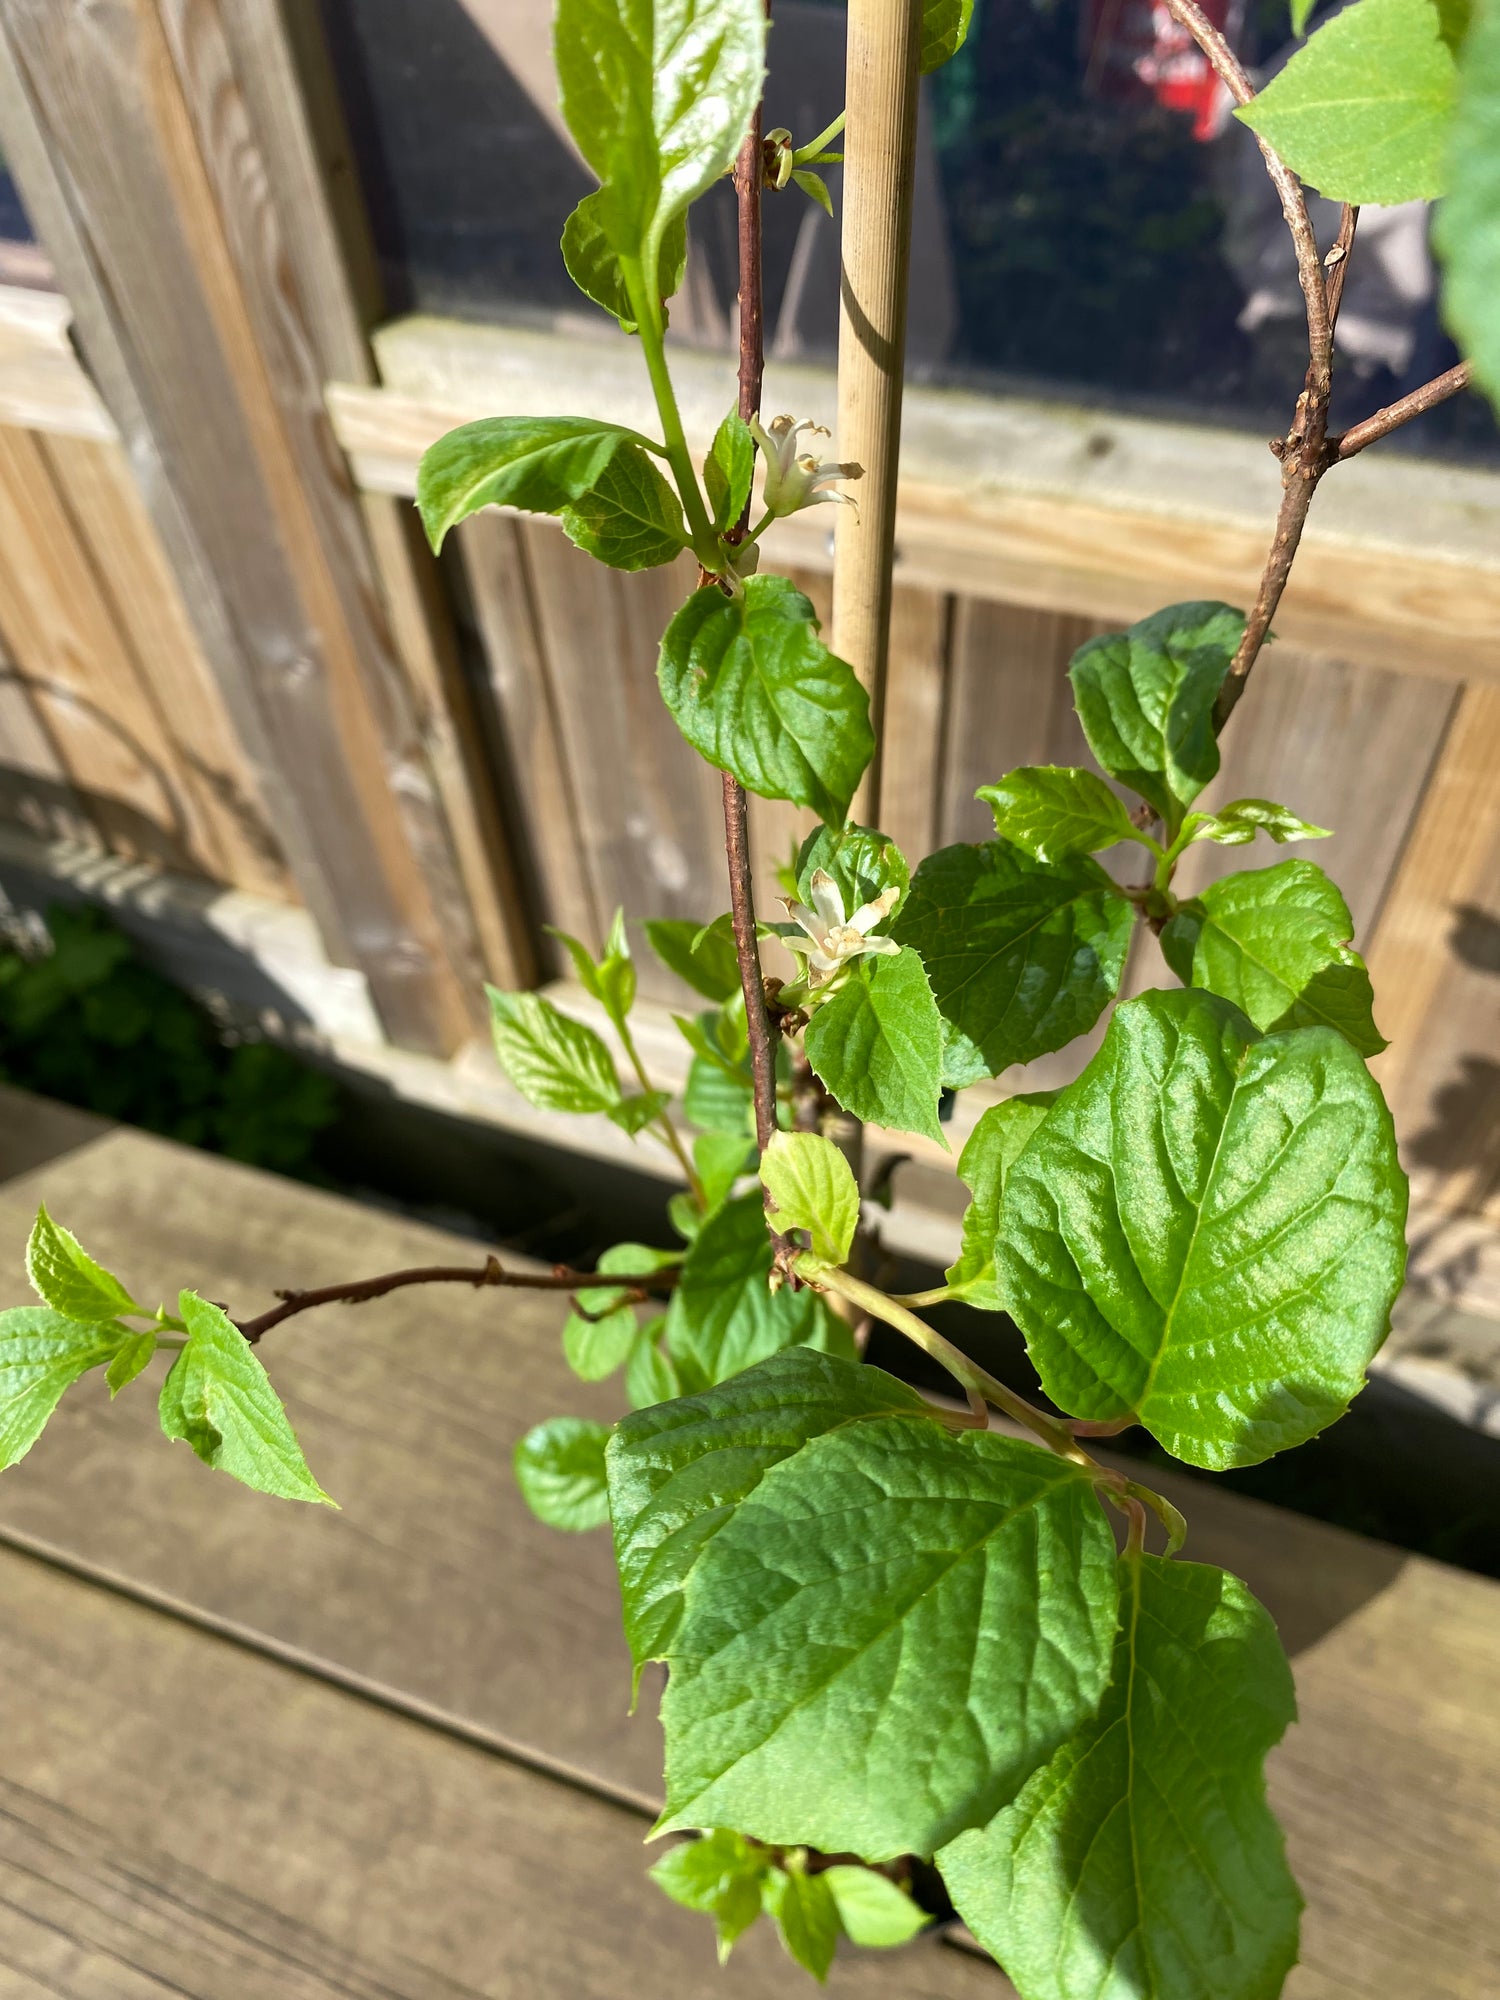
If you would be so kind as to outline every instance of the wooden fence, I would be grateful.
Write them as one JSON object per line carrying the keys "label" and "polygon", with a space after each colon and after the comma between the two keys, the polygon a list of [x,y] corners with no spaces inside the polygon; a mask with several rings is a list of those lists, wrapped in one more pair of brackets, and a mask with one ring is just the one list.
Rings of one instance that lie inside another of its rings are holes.
{"label": "wooden fence", "polygon": [[[550,523],[491,513],[466,523],[440,573],[418,541],[407,497],[425,443],[468,416],[561,406],[650,422],[639,358],[623,342],[422,320],[385,324],[312,6],[243,0],[0,0],[0,141],[55,269],[61,293],[0,289],[0,816],[46,858],[81,849],[304,911],[334,978],[363,975],[387,1044],[444,1061],[443,1102],[492,1111],[474,1067],[482,978],[513,986],[558,973],[544,924],[598,938],[612,914],[710,916],[724,903],[717,782],[679,740],[654,687],[655,644],[691,573],[616,574],[591,565]],[[1227,736],[1215,796],[1269,795],[1338,830],[1325,859],[1347,893],[1392,1047],[1379,1064],[1425,1203],[1500,1221],[1500,476],[1369,453],[1330,478],[1278,631]],[[1276,467],[1259,441],[1203,428],[916,390],[908,414],[892,657],[881,700],[880,820],[911,854],[986,832],[973,790],[1015,764],[1083,756],[1063,669],[1082,640],[1176,598],[1251,594],[1276,500]],[[830,563],[825,517],[782,523],[767,549],[825,607]],[[682,352],[684,410],[700,442],[722,413],[728,371],[716,355]],[[816,369],[773,365],[769,399],[812,416],[831,410],[832,383]],[[803,821],[757,801],[753,830],[762,897]],[[643,991],[663,1007],[683,996],[643,961]],[[1232,859],[1202,847],[1186,863],[1195,884]],[[1133,987],[1155,979],[1154,944],[1130,968]]]}

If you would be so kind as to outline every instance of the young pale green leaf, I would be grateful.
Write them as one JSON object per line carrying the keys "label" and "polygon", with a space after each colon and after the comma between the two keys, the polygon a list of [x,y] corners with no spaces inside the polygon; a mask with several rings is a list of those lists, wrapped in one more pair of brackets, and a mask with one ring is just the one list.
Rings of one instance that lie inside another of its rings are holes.
{"label": "young pale green leaf", "polygon": [[808,1872],[805,1867],[777,1868],[770,1870],[764,1889],[764,1905],[774,1920],[785,1949],[792,1958],[821,1984],[826,1983],[841,1931],[838,1907],[825,1876]]}
{"label": "young pale green leaf", "polygon": [[668,225],[731,167],[760,96],[764,76],[765,16],[761,0],[558,0],[554,41],[563,115],[581,152],[602,183],[598,222],[620,256],[649,259]]}
{"label": "young pale green leaf", "polygon": [[681,1614],[683,1588],[701,1552],[769,1468],[825,1432],[880,1416],[933,1424],[933,1413],[916,1392],[878,1369],[804,1347],[789,1349],[709,1390],[626,1418],[618,1425],[607,1454],[616,1554],[620,1577],[626,1637],[637,1665],[666,1655]]}
{"label": "young pale green leaf", "polygon": [[1011,1166],[1045,1118],[1058,1095],[1057,1091],[1015,1096],[989,1108],[981,1115],[960,1156],[957,1170],[973,1197],[964,1215],[961,1256],[945,1275],[951,1291],[977,1309],[1004,1310],[996,1273],[996,1251],[1005,1180]]}
{"label": "young pale green leaf", "polygon": [[706,1213],[712,1213],[727,1200],[736,1181],[755,1166],[755,1146],[742,1130],[737,1132],[704,1131],[693,1142],[694,1162],[702,1185]]}
{"label": "young pale green leaf", "polygon": [[685,738],[708,762],[732,774],[753,793],[813,808],[830,825],[839,825],[874,750],[867,695],[851,668],[823,645],[810,601],[784,577],[749,576],[739,597],[729,598],[714,586],[698,589],[673,618],[662,643],[657,676],[664,698]]}
{"label": "young pale green leaf", "polygon": [[[584,294],[617,318],[623,331],[634,334],[638,329],[619,257],[604,228],[601,211],[604,201],[602,190],[595,190],[581,199],[564,228],[561,241],[562,258],[570,277]],[[664,303],[680,288],[685,274],[687,254],[687,219],[685,209],[669,223],[663,235],[657,284]]]}
{"label": "young pale green leaf", "polygon": [[1005,1306],[1021,1328],[1047,1394],[1070,1415],[1093,1420],[1135,1416],[1174,1456],[1215,1471],[1257,1462],[1314,1436],[1345,1411],[1385,1335],[1404,1271],[1407,1193],[1388,1109],[1364,1063],[1344,1037],[1327,1028],[1302,1028],[1263,1037],[1237,1008],[1207,992],[1149,993],[1118,1008],[1100,1051],[1058,1101],[1008,1173],[996,1263]]}
{"label": "young pale green leaf", "polygon": [[423,456],[417,476],[417,505],[434,551],[440,549],[448,531],[469,515],[492,504],[557,515],[600,482],[615,455],[623,449],[655,449],[641,434],[593,418],[540,418],[512,417],[479,420],[460,427],[436,441]]}
{"label": "young pale green leaf", "polygon": [[1186,809],[1218,771],[1220,760],[1212,720],[1212,707],[1244,630],[1244,615],[1218,602],[1192,602],[1171,606],[1131,626],[1128,631],[1091,640],[1075,654],[1069,671],[1078,714],[1093,754],[1108,773],[1149,801],[1174,837]]}
{"label": "young pale green leaf", "polygon": [[1347,943],[1353,926],[1345,900],[1327,875],[1312,862],[1291,859],[1266,869],[1232,874],[1209,886],[1200,897],[1183,906],[1162,931],[1161,943],[1168,963],[1186,985],[1207,989],[1234,1003],[1259,1028],[1266,1031],[1323,1025],[1338,1029],[1363,1056],[1372,1056],[1388,1045],[1374,1024],[1372,986],[1363,959]]}
{"label": "young pale green leaf", "polygon": [[975,795],[993,809],[997,836],[1045,863],[1106,849],[1120,841],[1142,839],[1121,802],[1097,774],[1079,767],[1019,767],[999,784],[981,788]]}
{"label": "young pale green leaf", "polygon": [[666,1322],[664,1314],[640,1328],[626,1364],[624,1381],[631,1410],[641,1410],[680,1397],[682,1390],[675,1366],[661,1344]]}
{"label": "young pale green leaf", "polygon": [[[796,859],[797,896],[805,905],[812,902],[812,877],[820,870],[829,876],[841,894],[845,911],[851,915],[893,887],[904,897],[910,885],[910,871],[902,852],[889,837],[874,829],[852,824],[835,829],[824,825],[815,829],[803,842]],[[872,935],[890,929],[889,917],[874,926]]]}
{"label": "young pale green leaf", "polygon": [[705,1220],[687,1255],[668,1313],[667,1346],[685,1385],[698,1390],[723,1381],[784,1348],[802,1344],[852,1353],[847,1328],[812,1290],[772,1292],[769,1285],[773,1256],[759,1191],[731,1200]]}
{"label": "young pale green leaf", "polygon": [[1082,856],[1059,863],[1040,863],[1019,848],[999,842],[942,849],[921,863],[892,933],[921,956],[944,1027],[943,1084],[966,1086],[1064,1045],[1091,1027],[1119,987],[1134,925],[1134,911],[1096,862]]}
{"label": "young pale green leaf", "polygon": [[71,1233],[53,1221],[44,1204],[39,1209],[27,1246],[26,1262],[29,1281],[41,1300],[56,1312],[74,1321],[106,1322],[141,1310],[118,1280],[89,1256]]}
{"label": "young pale green leaf", "polygon": [[1479,8],[1462,46],[1449,158],[1450,192],[1434,216],[1433,237],[1445,269],[1442,312],[1462,351],[1472,359],[1476,379],[1500,408],[1500,9],[1492,4]]}
{"label": "young pale green leaf", "polygon": [[736,409],[731,409],[719,427],[704,465],[704,480],[712,519],[716,528],[722,532],[739,522],[750,499],[755,463],[755,442],[749,427]]}
{"label": "young pale green leaf", "polygon": [[963,45],[968,35],[974,11],[974,0],[923,0],[919,61],[920,73],[926,75],[940,67],[953,57]]}
{"label": "young pale green leaf", "polygon": [[281,1404],[254,1350],[222,1309],[190,1291],[180,1293],[179,1312],[189,1335],[163,1383],[159,1401],[160,1428],[169,1439],[186,1441],[203,1462],[260,1491],[282,1498],[336,1505],[314,1480]]}
{"label": "young pale green leaf", "polygon": [[1289,14],[1293,34],[1300,39],[1305,35],[1307,24],[1318,0],[1290,0]]}
{"label": "young pale green leaf", "polygon": [[118,1348],[109,1364],[106,1374],[107,1385],[112,1399],[144,1370],[156,1351],[157,1339],[154,1332],[146,1330],[127,1337]]}
{"label": "young pale green leaf", "polygon": [[1190,820],[1200,822],[1192,828],[1192,841],[1207,839],[1223,845],[1245,844],[1253,840],[1257,832],[1266,832],[1276,844],[1331,837],[1331,830],[1306,822],[1285,807],[1263,799],[1247,798],[1231,802],[1215,813],[1190,816]]}
{"label": "young pale green leaf", "polygon": [[769,1863],[764,1852],[728,1830],[713,1830],[700,1839],[681,1842],[648,1871],[653,1881],[673,1900],[683,1906],[712,1915],[717,1926],[719,1962],[725,1963],[736,1940],[760,1917]]}
{"label": "young pale green leaf", "polygon": [[1440,9],[1434,0],[1355,0],[1320,28],[1256,97],[1236,113],[1305,181],[1330,200],[1355,204],[1393,204],[1438,197],[1448,190],[1447,151],[1457,94],[1457,68]]}
{"label": "young pale green leaf", "polygon": [[0,1470],[17,1462],[35,1443],[67,1388],[93,1367],[109,1363],[130,1336],[120,1327],[73,1319],[48,1307],[24,1307],[0,1311]]}
{"label": "young pale green leaf", "polygon": [[525,1501],[535,1515],[548,1526],[570,1532],[583,1532],[603,1525],[610,1519],[605,1474],[605,1448],[610,1434],[604,1425],[572,1416],[560,1416],[537,1425],[516,1443],[513,1461],[516,1480]]}
{"label": "young pale green leaf", "polygon": [[578,1113],[606,1112],[621,1102],[622,1092],[614,1063],[603,1041],[593,1029],[562,1014],[550,1001],[535,993],[509,993],[490,987],[488,991],[493,1035],[499,1063],[512,1085],[538,1109]]}
{"label": "young pale green leaf", "polygon": [[855,1945],[864,1948],[893,1948],[907,1943],[930,1923],[931,1918],[894,1880],[872,1869],[839,1863],[822,1871],[821,1878],[831,1890],[843,1929]]}
{"label": "young pale green leaf", "polygon": [[773,1135],[760,1164],[760,1177],[771,1198],[778,1227],[783,1231],[802,1229],[809,1232],[813,1258],[822,1263],[839,1268],[848,1259],[860,1218],[860,1194],[847,1159],[831,1141],[815,1133],[779,1132]]}
{"label": "young pale green leaf", "polygon": [[718,920],[704,927],[690,920],[665,919],[648,921],[644,926],[650,947],[664,965],[705,998],[720,1004],[740,991],[739,967],[731,928],[721,928]]}
{"label": "young pale green leaf", "polygon": [[921,956],[905,948],[894,955],[858,960],[844,985],[813,1013],[804,1036],[805,1053],[813,1070],[841,1106],[852,1115],[888,1129],[918,1133],[946,1145],[937,1111],[943,1079],[943,1025]]}
{"label": "young pale green leaf", "polygon": [[1108,1992],[1141,2000],[1275,2000],[1297,1955],[1300,1897],[1288,1869],[1280,1831],[1266,1803],[1263,1761],[1296,1715],[1291,1675],[1270,1618],[1240,1581],[1216,1568],[1145,1556],[1122,1563],[1121,1618],[1110,1687],[1100,1710],[988,1827],[964,1835],[937,1858],[960,1915],[1001,1964],[1023,2000],[1069,2000]]}
{"label": "young pale green leaf", "polygon": [[626,1096],[618,1103],[608,1107],[605,1115],[631,1137],[636,1137],[665,1111],[671,1102],[669,1093],[654,1089],[649,1091]]}
{"label": "young pale green leaf", "polygon": [[926,1856],[968,1827],[985,1824],[1093,1711],[1107,1683],[1118,1601],[1113,1537],[1085,1472],[1038,1447],[982,1431],[952,1435],[932,1424],[880,1417],[824,1433],[769,1469],[696,1556],[670,1652],[663,1709],[668,1801],[661,1828],[730,1824],[754,1838],[885,1860],[909,1853]]}
{"label": "young pale green leaf", "polygon": [[[585,1381],[603,1380],[625,1364],[631,1353],[637,1337],[637,1320],[629,1305],[613,1310],[605,1310],[600,1317],[586,1318],[577,1312],[570,1312],[564,1324],[562,1336],[564,1355],[571,1370]],[[589,1306],[590,1313],[599,1310]]]}
{"label": "young pale green leaf", "polygon": [[826,182],[821,175],[806,169],[793,169],[791,181],[824,211],[830,219],[835,218],[832,197]]}
{"label": "young pale green leaf", "polygon": [[646,451],[633,444],[624,443],[609,456],[596,481],[561,511],[562,526],[571,541],[591,557],[617,570],[637,571],[658,567],[672,561],[689,543],[678,496]]}

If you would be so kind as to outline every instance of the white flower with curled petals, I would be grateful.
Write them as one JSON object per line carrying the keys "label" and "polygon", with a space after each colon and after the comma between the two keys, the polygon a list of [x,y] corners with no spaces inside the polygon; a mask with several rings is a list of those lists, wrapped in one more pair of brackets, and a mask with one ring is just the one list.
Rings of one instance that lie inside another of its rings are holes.
{"label": "white flower with curled petals", "polygon": [[788,914],[804,933],[803,937],[787,936],[782,939],[788,949],[806,957],[808,989],[823,987],[863,955],[893,955],[901,949],[892,937],[869,935],[892,910],[902,892],[893,884],[846,919],[842,893],[833,879],[820,868],[810,878],[811,909],[796,901],[782,899]]}
{"label": "white flower with curled petals", "polygon": [[830,432],[809,420],[795,421],[789,414],[774,417],[768,431],[754,418],[748,425],[765,460],[763,498],[767,513],[778,518],[824,502],[856,505],[851,496],[828,489],[839,481],[863,477],[863,468],[857,464],[821,461],[814,452],[799,449],[799,434],[807,432],[810,440],[828,440]]}

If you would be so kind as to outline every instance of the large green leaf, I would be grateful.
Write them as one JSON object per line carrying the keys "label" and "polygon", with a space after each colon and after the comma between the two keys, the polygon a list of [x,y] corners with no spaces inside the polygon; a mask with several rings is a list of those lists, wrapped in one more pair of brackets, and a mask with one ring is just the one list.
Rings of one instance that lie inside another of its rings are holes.
{"label": "large green leaf", "polygon": [[48,1307],[24,1307],[0,1311],[0,1469],[16,1463],[33,1446],[67,1388],[93,1367],[110,1363],[121,1346],[132,1338],[123,1329],[74,1319]]}
{"label": "large green leaf", "polygon": [[544,1421],[517,1441],[513,1462],[517,1484],[531,1511],[548,1526],[570,1532],[583,1532],[605,1524],[609,1517],[605,1469],[605,1451],[609,1433],[605,1425],[572,1416],[563,1416]]}
{"label": "large green leaf", "polygon": [[596,482],[561,513],[562,525],[569,538],[586,553],[613,568],[632,572],[657,567],[673,560],[688,542],[681,506],[675,492],[645,450],[627,445],[611,455]]}
{"label": "large green leaf", "polygon": [[1357,0],[1319,28],[1262,91],[1236,114],[1259,134],[1299,176],[1326,197],[1340,202],[1390,205],[1442,195],[1447,187],[1447,149],[1457,92],[1456,64],[1440,7],[1431,0]]}
{"label": "large green leaf", "polygon": [[729,1201],[705,1221],[688,1253],[668,1311],[667,1346],[686,1386],[697,1389],[723,1381],[786,1347],[809,1344],[851,1353],[848,1330],[813,1290],[769,1289],[773,1255],[759,1191]]}
{"label": "large green leaf", "polygon": [[163,1383],[159,1403],[160,1425],[167,1438],[186,1441],[202,1461],[251,1487],[279,1497],[335,1505],[312,1476],[284,1410],[256,1353],[222,1309],[187,1290],[180,1294],[179,1311],[189,1336]]}
{"label": "large green leaf", "polygon": [[809,1063],[838,1103],[853,1116],[889,1129],[918,1133],[944,1143],[937,1111],[943,1079],[943,1025],[921,956],[905,948],[896,954],[858,960],[842,988],[812,1014],[803,1041]]}
{"label": "large green leaf", "polygon": [[583,156],[602,182],[599,223],[620,255],[650,260],[663,239],[666,226],[731,166],[762,91],[766,29],[763,0],[558,0],[555,48],[563,114]]}
{"label": "large green leaf", "polygon": [[574,417],[541,418],[504,417],[471,422],[444,435],[424,453],[417,475],[417,502],[430,543],[439,550],[447,533],[462,519],[488,505],[505,505],[539,513],[559,514],[601,482],[616,454],[654,448],[639,433],[595,419]]}
{"label": "large green leaf", "polygon": [[997,1262],[1005,1306],[1021,1327],[1048,1396],[1077,1418],[1113,1419],[1133,1414],[1176,1457],[1214,1470],[1256,1462],[1311,1437],[1343,1413],[1385,1335],[1404,1269],[1407,1192],[1388,1110],[1364,1063],[1344,1038],[1328,1028],[1302,1028],[1262,1037],[1240,1011],[1213,994],[1152,992],[1118,1009],[1101,1050],[1059,1100],[1008,1173]]}
{"label": "large green leaf", "polygon": [[934,1413],[915,1391],[880,1370],[805,1347],[789,1349],[707,1391],[639,1412],[620,1422],[606,1454],[611,1508],[627,1638],[636,1664],[665,1656],[682,1612],[682,1589],[701,1551],[770,1468],[822,1433],[878,1417],[903,1417],[930,1425]]}
{"label": "large green leaf", "polygon": [[1289,860],[1266,869],[1237,873],[1221,879],[1180,910],[1161,933],[1163,953],[1184,984],[1205,988],[1231,1001],[1263,1031],[1323,1024],[1339,1030],[1363,1056],[1372,1056],[1388,1045],[1374,1024],[1371,980],[1362,958],[1348,943],[1353,923],[1341,893],[1321,869],[1306,860]]}
{"label": "large green leaf", "polygon": [[921,75],[929,74],[952,58],[962,46],[968,35],[974,10],[974,0],[923,0],[919,64]]}
{"label": "large green leaf", "polygon": [[811,603],[786,577],[756,575],[746,579],[742,595],[729,599],[714,585],[697,590],[671,621],[662,643],[657,675],[664,698],[688,742],[716,767],[729,771],[758,796],[784,799],[813,809],[833,826],[842,823],[856,787],[874,751],[867,695],[851,668],[822,643]]}
{"label": "large green leaf", "polygon": [[1091,1027],[1119,987],[1134,923],[1134,911],[1096,862],[1082,856],[1051,864],[1039,862],[1018,848],[999,841],[941,849],[921,863],[892,933],[920,955],[944,1023],[944,1083],[958,1088],[1061,1047]]}
{"label": "large green leaf", "polygon": [[1122,1563],[1121,1618],[1111,1683],[1098,1717],[1084,1726],[989,1827],[965,1834],[938,1858],[958,1911],[981,1942],[998,1958],[1023,2000],[1069,2000],[1105,1994],[1127,2000],[1276,2000],[1297,1953],[1300,1898],[1287,1867],[1281,1833],[1266,1803],[1263,1763],[1296,1714],[1291,1677],[1271,1620],[1241,1582],[1219,1569],[1145,1556]]}
{"label": "large green leaf", "polygon": [[649,920],[645,925],[648,941],[658,958],[697,992],[710,1000],[722,1003],[740,991],[740,975],[732,930],[721,929],[718,922],[705,926],[687,919]]}
{"label": "large green leaf", "polygon": [[[618,254],[605,231],[601,212],[605,198],[601,189],[584,196],[564,226],[560,247],[565,267],[579,290],[619,320],[622,330],[632,334],[638,329]],[[658,290],[664,302],[677,292],[685,275],[687,252],[687,222],[685,209],[669,223],[663,237],[658,273]]]}
{"label": "large green leaf", "polygon": [[1496,405],[1500,407],[1500,7],[1490,3],[1479,8],[1463,44],[1449,158],[1450,191],[1434,218],[1434,240],[1445,267],[1443,314],[1462,351],[1472,359],[1475,375]]}
{"label": "large green leaf", "polygon": [[1171,606],[1131,626],[1128,631],[1091,640],[1075,654],[1069,671],[1079,716],[1092,752],[1106,771],[1146,799],[1175,836],[1186,809],[1218,771],[1220,761],[1212,720],[1214,702],[1244,630],[1244,615],[1218,602],[1191,602]]}
{"label": "large green leaf", "polygon": [[542,996],[532,993],[507,993],[488,987],[493,1037],[500,1065],[515,1088],[536,1108],[576,1113],[607,1112],[621,1101],[622,1093],[614,1063],[605,1044],[593,1029],[568,1017]]}
{"label": "large green leaf", "polygon": [[961,1255],[945,1275],[951,1292],[973,1306],[988,1310],[1004,1310],[996,1273],[996,1250],[1005,1182],[1009,1169],[1046,1117],[1058,1093],[1019,1094],[987,1109],[977,1122],[959,1158],[958,1173],[973,1195],[963,1219]]}
{"label": "large green leaf", "polygon": [[1038,860],[1049,862],[1105,849],[1124,839],[1140,839],[1117,795],[1092,771],[1074,767],[1020,767],[995,786],[982,787],[976,796],[991,806],[998,838],[1021,848]]}
{"label": "large green leaf", "polygon": [[668,1801],[662,1828],[726,1824],[755,1838],[880,1859],[931,1852],[968,1827],[985,1824],[1096,1707],[1107,1681],[1118,1604],[1113,1537],[1085,1472],[1038,1447],[984,1431],[952,1435],[931,1424],[882,1417],[824,1433],[769,1470],[698,1555],[686,1586],[663,1706]]}
{"label": "large green leaf", "polygon": [[92,1259],[70,1232],[53,1221],[43,1203],[40,1207],[26,1249],[27,1274],[34,1290],[44,1303],[71,1320],[87,1322],[107,1322],[122,1314],[138,1313],[139,1309],[118,1279]]}

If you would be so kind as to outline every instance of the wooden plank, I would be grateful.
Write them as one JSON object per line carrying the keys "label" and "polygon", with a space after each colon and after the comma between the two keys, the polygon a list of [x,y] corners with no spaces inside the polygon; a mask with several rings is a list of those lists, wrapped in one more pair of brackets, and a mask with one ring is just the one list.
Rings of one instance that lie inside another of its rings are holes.
{"label": "wooden plank", "polygon": [[53,735],[27,687],[25,678],[13,659],[0,654],[0,817],[45,841],[60,840],[102,848],[104,839],[73,787]]}
{"label": "wooden plank", "polygon": [[[725,1972],[716,1972],[709,1921],[672,1905],[644,1880],[643,1819],[162,1614],[7,1551],[0,1561],[7,1611],[0,1658],[10,1688],[11,1745],[0,1791],[0,1987],[11,2000],[477,2000],[620,2000],[711,1991],[727,2000],[770,2000],[786,1991],[787,1961],[766,1927],[745,1938]],[[900,1952],[841,1956],[827,1991],[872,2000],[975,2000],[1005,1992],[984,1964],[928,1938]]]}
{"label": "wooden plank", "polygon": [[[536,1298],[453,1294],[441,1307],[415,1293],[286,1328],[266,1354],[319,1474],[345,1506],[341,1515],[282,1507],[216,1479],[157,1437],[149,1393],[126,1394],[112,1410],[91,1383],[69,1393],[53,1429],[0,1486],[0,1534],[40,1542],[279,1648],[528,1760],[646,1805],[659,1785],[655,1722],[623,1715],[627,1672],[607,1551],[600,1536],[563,1542],[527,1518],[503,1471],[512,1440],[533,1421],[566,1408],[611,1417],[617,1392],[571,1381],[558,1354],[556,1305]],[[1500,1630],[1500,1587],[1217,1491],[1209,1482],[1163,1473],[1160,1483],[1190,1516],[1190,1555],[1234,1568],[1268,1604],[1295,1659],[1302,1721],[1273,1761],[1272,1785],[1310,1901],[1303,1966],[1287,1989],[1290,2000],[1489,1999],[1500,1972],[1492,1883],[1500,1858],[1500,1720],[1491,1697]],[[20,1247],[38,1195],[144,1295],[191,1282],[242,1310],[278,1283],[302,1284],[412,1261],[473,1255],[453,1237],[131,1133],[117,1132],[0,1189],[0,1230],[11,1296],[21,1297]],[[112,1690],[136,1684],[123,1670],[106,1677]]]}
{"label": "wooden plank", "polygon": [[[8,60],[0,86],[0,118],[6,149],[75,307],[86,350],[162,529],[164,542],[301,886],[335,952],[353,952],[370,979],[390,1033],[419,1045],[448,1050],[468,1031],[468,976],[450,960],[446,931],[461,955],[464,931],[444,890],[440,830],[433,826],[430,784],[410,737],[382,738],[392,710],[389,647],[361,548],[358,508],[320,416],[321,384],[255,139],[238,92],[225,78],[214,21],[199,12],[182,77],[148,0],[113,0],[86,10],[15,0],[2,16]],[[183,77],[210,93],[192,112],[182,93]],[[416,854],[421,821],[432,830],[432,846]]]}

